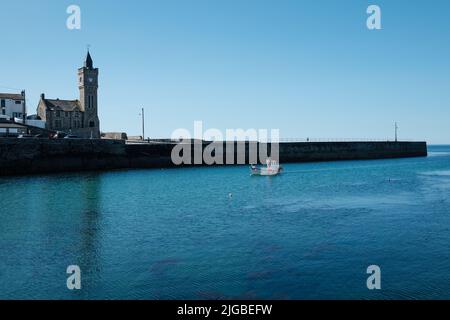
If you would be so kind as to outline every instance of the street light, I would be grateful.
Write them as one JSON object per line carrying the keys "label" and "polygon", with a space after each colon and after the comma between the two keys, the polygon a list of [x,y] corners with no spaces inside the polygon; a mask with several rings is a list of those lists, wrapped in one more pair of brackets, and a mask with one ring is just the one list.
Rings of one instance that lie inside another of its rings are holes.
{"label": "street light", "polygon": [[145,139],[145,111],[143,107],[142,110],[140,114],[142,117],[142,141],[146,140]]}
{"label": "street light", "polygon": [[398,125],[396,121],[395,124],[395,142],[398,142]]}

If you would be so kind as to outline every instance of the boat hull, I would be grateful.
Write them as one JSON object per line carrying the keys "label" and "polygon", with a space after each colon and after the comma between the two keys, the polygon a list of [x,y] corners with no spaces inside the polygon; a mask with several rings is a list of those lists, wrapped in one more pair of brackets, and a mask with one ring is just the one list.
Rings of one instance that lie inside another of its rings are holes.
{"label": "boat hull", "polygon": [[254,168],[256,169],[251,169],[251,175],[256,176],[275,176],[281,173],[281,168],[275,168],[277,169],[271,168],[270,169],[264,168]]}

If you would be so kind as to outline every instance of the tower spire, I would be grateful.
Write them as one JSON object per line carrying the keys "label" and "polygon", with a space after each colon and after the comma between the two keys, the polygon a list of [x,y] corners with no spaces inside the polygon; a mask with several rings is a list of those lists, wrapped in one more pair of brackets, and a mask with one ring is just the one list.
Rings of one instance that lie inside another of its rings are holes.
{"label": "tower spire", "polygon": [[84,65],[85,67],[89,69],[93,69],[93,61],[90,54],[89,47],[88,45],[87,55]]}

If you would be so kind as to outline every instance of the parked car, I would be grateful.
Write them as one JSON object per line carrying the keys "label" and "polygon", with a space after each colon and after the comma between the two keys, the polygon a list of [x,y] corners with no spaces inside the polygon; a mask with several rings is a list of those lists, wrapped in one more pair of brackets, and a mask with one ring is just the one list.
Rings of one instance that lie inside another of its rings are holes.
{"label": "parked car", "polygon": [[30,138],[34,138],[35,136],[28,134],[21,134],[16,137],[20,139]]}
{"label": "parked car", "polygon": [[75,135],[71,134],[69,134],[65,136],[64,139],[79,139],[79,137]]}
{"label": "parked car", "polygon": [[57,131],[57,132],[53,134],[53,138],[56,139],[61,139],[66,137],[67,135],[67,134],[63,132]]}

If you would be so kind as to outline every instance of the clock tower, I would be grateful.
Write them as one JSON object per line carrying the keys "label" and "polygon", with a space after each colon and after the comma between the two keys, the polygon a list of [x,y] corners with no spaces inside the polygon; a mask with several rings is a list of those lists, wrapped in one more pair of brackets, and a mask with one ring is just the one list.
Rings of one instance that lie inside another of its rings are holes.
{"label": "clock tower", "polygon": [[98,97],[97,93],[98,89],[98,77],[99,73],[98,68],[94,68],[92,59],[89,50],[86,59],[84,63],[84,67],[78,69],[78,76],[80,95],[80,107],[83,115],[82,124],[84,131],[90,131],[91,138],[99,138],[100,136],[98,112]]}

